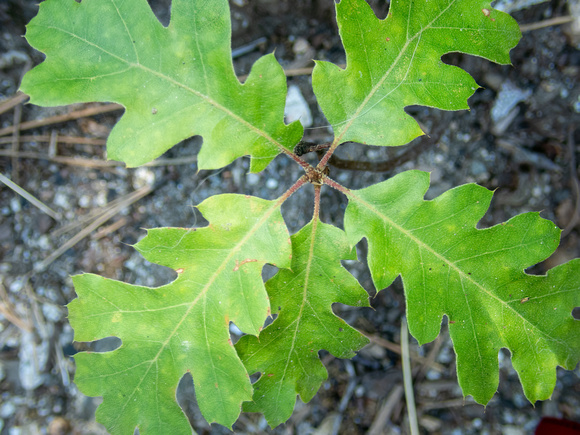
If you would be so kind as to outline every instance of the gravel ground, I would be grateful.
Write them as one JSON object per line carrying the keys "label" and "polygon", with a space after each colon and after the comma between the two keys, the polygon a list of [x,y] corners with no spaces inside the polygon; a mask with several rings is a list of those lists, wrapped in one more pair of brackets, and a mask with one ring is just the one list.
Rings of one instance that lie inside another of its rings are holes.
{"label": "gravel ground", "polygon": [[[73,332],[67,322],[65,304],[75,297],[69,276],[82,272],[91,272],[141,285],[156,286],[173,279],[173,271],[146,262],[130,247],[145,234],[142,228],[203,225],[204,221],[194,206],[211,195],[232,191],[271,199],[281,195],[301,174],[301,168],[281,155],[261,174],[247,174],[248,160],[242,158],[220,171],[198,171],[193,157],[201,145],[197,137],[170,149],[158,166],[135,169],[103,165],[103,141],[121,112],[114,111],[20,131],[20,138],[2,129],[80,110],[93,105],[47,108],[19,104],[0,114],[0,171],[56,212],[55,220],[0,183],[0,435],[34,434],[105,433],[93,418],[99,399],[84,397],[74,386],[74,352],[84,349],[110,349],[118,344],[113,340],[96,344],[72,343]],[[580,137],[580,37],[563,24],[526,31],[520,44],[512,52],[512,66],[498,66],[481,59],[457,54],[445,55],[444,60],[468,70],[482,87],[470,100],[471,110],[452,114],[418,107],[407,108],[433,135],[433,141],[418,139],[408,146],[394,149],[355,145],[343,146],[337,154],[341,159],[372,162],[389,161],[408,155],[399,165],[386,171],[373,172],[331,168],[331,176],[351,189],[370,185],[410,168],[431,171],[430,199],[452,187],[474,181],[497,191],[491,208],[479,226],[491,226],[522,212],[538,211],[566,230],[560,249],[549,259],[531,270],[538,273],[580,255],[579,228],[570,223],[578,213],[577,166]],[[244,413],[234,427],[236,433],[356,434],[408,433],[402,390],[401,360],[393,344],[400,344],[400,324],[405,302],[400,281],[377,295],[364,263],[348,262],[344,264],[371,294],[373,310],[336,307],[336,311],[351,324],[376,338],[350,362],[321,353],[330,375],[317,396],[307,404],[299,402],[289,423],[269,431],[262,416]],[[557,416],[580,422],[580,386],[576,372],[558,371],[558,381],[552,400],[532,405],[526,401],[507,351],[500,352],[500,387],[486,409],[463,397],[455,378],[454,356],[445,324],[439,339],[420,348],[412,339],[411,348],[424,359],[414,358],[416,398],[420,424],[424,433],[532,433],[541,416]],[[286,69],[308,67],[312,58],[344,63],[344,54],[333,22],[331,1],[231,0],[235,48],[265,37],[256,49],[235,59],[238,74],[245,74],[259,55],[273,51]],[[15,95],[23,72],[43,59],[23,40],[24,26],[37,11],[35,1],[4,0],[0,5],[0,105]],[[331,138],[311,91],[309,75],[289,77],[289,84],[299,88],[314,120],[304,139],[321,142]],[[297,193],[282,208],[287,223],[292,233],[311,220],[313,189],[306,187]],[[512,13],[521,25],[570,15],[566,1],[553,0]],[[341,226],[345,197],[330,189],[323,189],[321,220]],[[200,433],[230,433],[226,428],[204,424],[192,398],[181,402]],[[59,256],[51,255],[90,224],[94,229]],[[161,21],[168,22],[168,2],[150,2]],[[388,7],[384,1],[373,1],[372,6],[382,18]],[[88,137],[90,143],[63,143],[63,137]],[[361,242],[358,257],[365,259],[366,245]]]}

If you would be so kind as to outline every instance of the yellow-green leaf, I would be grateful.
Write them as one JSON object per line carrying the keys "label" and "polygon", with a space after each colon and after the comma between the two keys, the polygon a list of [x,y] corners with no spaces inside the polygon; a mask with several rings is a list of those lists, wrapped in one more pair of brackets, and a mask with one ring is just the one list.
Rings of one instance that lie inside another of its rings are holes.
{"label": "yellow-green leaf", "polygon": [[75,381],[83,393],[92,396],[104,396],[96,417],[113,434],[132,434],[136,426],[142,434],[190,433],[189,423],[176,402],[175,393],[180,378],[188,371],[192,375],[199,406],[206,420],[230,427],[237,420],[242,402],[252,399],[252,389],[248,375],[232,344],[229,333],[229,325],[232,321],[244,332],[257,335],[270,312],[269,301],[261,275],[262,266],[267,262],[283,267],[290,266],[289,235],[279,210],[280,203],[239,195],[222,195],[209,198],[198,207],[210,223],[208,227],[194,229],[166,228],[152,230],[135,246],[148,260],[175,269],[179,277],[171,283],[158,288],[139,287],[89,274],[75,276],[73,280],[78,297],[69,304],[69,317],[77,341],[92,341],[112,336],[122,339],[121,347],[109,353],[80,353],[75,356],[77,367]]}
{"label": "yellow-green leaf", "polygon": [[409,330],[421,344],[434,340],[439,333],[443,314],[449,318],[449,329],[457,357],[458,379],[465,395],[472,395],[478,403],[486,404],[498,388],[498,353],[501,348],[509,348],[514,368],[518,371],[525,395],[532,402],[549,399],[555,386],[557,365],[572,370],[580,359],[580,323],[572,317],[572,310],[580,304],[580,258],[550,270],[546,276],[529,275],[523,270],[549,257],[558,246],[560,231],[551,221],[540,218],[539,213],[528,213],[517,216],[504,223],[485,229],[477,229],[476,225],[486,212],[493,194],[481,186],[469,184],[448,191],[430,202],[422,199],[429,186],[429,173],[417,171],[408,171],[376,185],[350,192],[345,218],[345,230],[352,245],[366,237],[369,245],[368,263],[375,286],[380,290],[388,286],[400,274],[405,290]]}
{"label": "yellow-green leaf", "polygon": [[231,56],[230,14],[227,0],[173,0],[171,22],[167,28],[159,22],[145,0],[46,0],[40,4],[39,14],[27,26],[26,38],[31,45],[46,54],[46,60],[25,75],[21,89],[32,97],[30,103],[52,106],[94,101],[119,103],[126,108],[125,113],[112,131],[107,142],[108,157],[134,167],[151,161],[180,141],[195,135],[201,135],[205,142],[199,154],[198,168],[203,169],[221,168],[242,155],[252,155],[251,171],[260,172],[283,149],[291,149],[300,140],[303,130],[299,122],[284,125],[284,110],[286,91],[286,78],[282,69],[271,53],[257,61],[245,83],[241,84],[235,76]]}
{"label": "yellow-green leaf", "polygon": [[341,303],[353,306],[368,306],[368,295],[353,276],[342,267],[340,260],[356,260],[356,252],[349,247],[344,232],[335,227],[323,223],[315,219],[292,237],[293,256],[291,270],[280,270],[266,285],[276,319],[256,337],[244,335],[235,346],[249,373],[261,372],[261,377],[254,386],[255,391],[252,402],[244,404],[244,411],[262,412],[272,428],[284,422],[291,416],[298,393],[304,402],[308,402],[317,392],[321,384],[327,377],[327,373],[318,356],[318,352],[323,349],[340,358],[351,358],[355,352],[368,343],[367,339],[334,314],[331,307],[333,303]]}
{"label": "yellow-green leaf", "polygon": [[335,5],[340,34],[347,56],[346,70],[327,62],[317,62],[313,74],[313,87],[319,103],[326,117],[334,128],[336,140],[340,143],[348,141],[387,146],[404,145],[423,133],[417,124],[403,109],[410,105],[422,105],[448,110],[468,109],[467,100],[478,87],[472,77],[460,68],[444,64],[440,56],[452,52],[461,52],[483,57],[498,63],[509,63],[509,50],[516,45],[521,35],[517,24],[509,15],[492,9],[488,0],[392,0],[387,18],[379,21],[365,0],[342,0]]}

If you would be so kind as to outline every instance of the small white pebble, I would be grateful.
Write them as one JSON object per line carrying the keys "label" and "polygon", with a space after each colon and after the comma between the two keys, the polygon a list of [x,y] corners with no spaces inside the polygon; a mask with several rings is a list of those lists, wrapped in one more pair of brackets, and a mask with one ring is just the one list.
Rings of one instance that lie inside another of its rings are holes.
{"label": "small white pebble", "polygon": [[54,305],[50,304],[43,304],[42,306],[42,310],[45,318],[50,321],[55,323],[61,320],[62,316],[62,312],[60,308]]}
{"label": "small white pebble", "polygon": [[242,336],[243,334],[243,333],[234,323],[230,323],[229,328],[231,333],[235,335]]}
{"label": "small white pebble", "polygon": [[91,198],[87,195],[82,195],[79,199],[79,206],[82,208],[89,208],[91,204]]}
{"label": "small white pebble", "polygon": [[277,180],[273,178],[269,178],[266,183],[266,187],[269,189],[276,189],[278,186],[278,182]]}
{"label": "small white pebble", "polygon": [[61,192],[57,192],[54,197],[54,201],[53,201],[56,206],[66,210],[70,209],[69,203],[68,200],[67,195]]}
{"label": "small white pebble", "polygon": [[147,186],[152,186],[155,181],[155,175],[153,171],[145,167],[139,167],[135,172],[133,180],[133,188],[138,189]]}
{"label": "small white pebble", "polygon": [[260,175],[258,174],[252,173],[248,173],[246,176],[246,183],[251,186],[258,184],[260,180]]}
{"label": "small white pebble", "polygon": [[12,210],[13,213],[17,213],[21,211],[20,197],[15,197],[10,200],[10,206]]}

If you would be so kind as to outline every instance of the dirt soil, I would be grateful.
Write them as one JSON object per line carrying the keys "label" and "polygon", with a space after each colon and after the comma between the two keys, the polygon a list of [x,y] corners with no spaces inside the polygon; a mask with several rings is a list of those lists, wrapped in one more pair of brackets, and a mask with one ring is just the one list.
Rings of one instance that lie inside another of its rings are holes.
{"label": "dirt soil", "polygon": [[[95,344],[73,343],[73,332],[67,322],[65,305],[75,297],[70,276],[87,271],[141,285],[157,286],[174,278],[173,271],[146,262],[129,246],[145,235],[143,229],[164,226],[192,227],[205,224],[194,206],[213,194],[228,192],[242,193],[267,198],[279,197],[301,174],[300,166],[281,155],[261,174],[247,174],[248,159],[240,159],[220,171],[197,171],[195,157],[202,141],[193,137],[166,153],[155,165],[133,170],[105,159],[104,140],[122,112],[95,103],[47,109],[25,104],[16,92],[24,72],[44,58],[24,41],[25,25],[37,12],[36,0],[1,0],[0,5],[0,171],[55,212],[43,211],[0,182],[0,434],[102,434],[105,430],[93,420],[99,399],[84,397],[75,386],[73,354],[79,350],[107,350],[119,345],[114,339]],[[565,23],[525,31],[522,41],[512,52],[512,66],[499,66],[478,58],[457,54],[445,55],[444,60],[468,70],[482,87],[470,100],[471,111],[451,113],[417,107],[407,108],[432,135],[432,140],[418,139],[408,146],[393,149],[355,145],[344,146],[337,154],[343,160],[364,161],[379,173],[331,167],[331,176],[350,189],[368,186],[404,170],[417,169],[431,171],[432,187],[427,195],[431,198],[457,185],[475,181],[496,192],[492,206],[480,226],[492,226],[522,212],[537,211],[565,230],[561,246],[549,260],[531,269],[535,274],[580,255],[578,170],[580,135],[580,65],[579,36],[568,31]],[[398,349],[405,304],[400,281],[377,294],[364,263],[344,262],[372,296],[372,310],[335,306],[335,311],[348,322],[373,337],[372,343],[351,360],[340,360],[322,351],[321,356],[330,376],[311,403],[299,402],[289,423],[271,430],[260,415],[243,414],[234,427],[235,433],[320,434],[394,434],[410,432],[402,385],[401,359]],[[421,348],[411,339],[418,420],[423,433],[461,434],[530,434],[544,415],[580,421],[580,385],[577,372],[558,371],[558,381],[551,400],[531,405],[525,398],[507,351],[499,353],[500,381],[498,392],[486,408],[462,396],[455,376],[455,358],[444,321],[441,337]],[[264,38],[253,50],[234,59],[237,72],[243,76],[261,54],[274,52],[285,69],[311,68],[313,58],[341,63],[346,62],[333,17],[332,0],[232,0],[233,48]],[[309,74],[289,76],[289,84],[299,86],[315,121],[304,139],[323,143],[332,137],[313,97]],[[306,187],[284,204],[283,213],[292,233],[312,218],[313,190]],[[512,13],[523,26],[570,15],[566,0],[553,0]],[[325,188],[322,194],[321,220],[341,226],[346,199],[338,192]],[[226,428],[204,423],[183,381],[181,402],[199,434],[230,433]],[[162,22],[168,23],[169,1],[149,2]],[[372,1],[378,16],[384,17],[389,5],[383,1]],[[359,244],[359,258],[365,259],[366,244]],[[96,108],[97,115],[84,116],[86,108]],[[52,117],[68,114],[67,120],[56,122]]]}

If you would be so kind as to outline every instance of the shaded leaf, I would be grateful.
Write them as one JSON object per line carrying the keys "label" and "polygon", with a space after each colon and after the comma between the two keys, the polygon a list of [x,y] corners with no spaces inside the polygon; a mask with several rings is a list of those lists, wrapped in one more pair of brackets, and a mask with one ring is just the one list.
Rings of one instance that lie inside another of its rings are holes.
{"label": "shaded leaf", "polygon": [[556,382],[556,365],[572,370],[580,359],[580,322],[574,320],[571,313],[580,303],[580,258],[550,270],[546,276],[529,275],[523,270],[545,259],[558,247],[560,230],[551,222],[540,218],[538,213],[525,213],[488,229],[476,229],[476,224],[486,212],[493,193],[475,184],[464,185],[448,191],[430,202],[422,199],[429,186],[428,172],[408,171],[386,181],[364,189],[350,192],[345,218],[345,229],[352,246],[365,236],[369,244],[368,264],[377,290],[388,287],[399,274],[402,278],[407,302],[407,315],[410,332],[421,344],[434,340],[439,333],[443,314],[449,317],[449,329],[457,357],[457,369],[459,381],[465,395],[472,395],[478,403],[486,404],[498,388],[498,352],[502,347],[510,350],[514,367],[518,372],[526,396],[531,402],[550,398]]}
{"label": "shaded leaf", "polygon": [[290,418],[298,393],[304,402],[308,402],[317,392],[321,384],[327,377],[327,373],[318,356],[319,350],[323,349],[340,358],[350,358],[354,356],[354,352],[368,343],[367,339],[334,314],[331,307],[334,302],[355,306],[368,306],[368,295],[355,278],[342,267],[340,260],[356,260],[356,252],[349,247],[344,232],[333,226],[314,220],[292,236],[292,270],[280,270],[266,285],[276,319],[260,333],[259,337],[243,336],[235,346],[249,373],[261,372],[261,378],[255,383],[253,402],[244,404],[244,411],[262,412],[272,428]]}
{"label": "shaded leaf", "polygon": [[112,434],[129,434],[137,426],[142,433],[190,433],[189,424],[175,401],[175,392],[180,379],[187,371],[192,374],[198,403],[206,420],[230,427],[238,417],[242,402],[252,399],[252,389],[248,375],[236,353],[229,336],[229,323],[234,322],[244,332],[257,335],[270,311],[269,302],[261,275],[262,266],[267,262],[283,267],[290,266],[289,236],[279,210],[279,203],[238,195],[222,195],[209,198],[198,207],[210,223],[208,227],[197,229],[164,228],[152,230],[135,246],[147,260],[176,269],[179,277],[170,284],[157,288],[135,286],[89,274],[73,277],[78,298],[69,303],[69,317],[77,341],[92,341],[110,336],[120,337],[123,346],[113,352],[98,354],[81,353],[76,355],[77,370],[75,381],[83,393],[92,396],[103,396],[103,402],[97,412],[98,419]]}
{"label": "shaded leaf", "polygon": [[195,135],[203,136],[204,144],[199,154],[199,169],[221,168],[242,155],[252,155],[251,171],[259,172],[284,148],[291,149],[301,138],[303,130],[299,122],[286,126],[283,121],[286,90],[286,77],[272,54],[258,59],[244,85],[236,79],[231,58],[230,14],[227,0],[173,0],[171,23],[165,28],[156,18],[145,0],[85,0],[80,3],[74,0],[46,0],[40,4],[39,14],[27,26],[26,38],[31,45],[46,54],[46,60],[25,75],[21,90],[31,96],[31,103],[50,106],[96,101],[121,103],[127,110],[110,135],[107,143],[108,157],[135,166],[151,161],[180,141]]}
{"label": "shaded leaf", "polygon": [[508,15],[490,8],[490,1],[474,0],[392,0],[386,20],[379,20],[364,0],[343,0],[336,4],[337,20],[347,59],[346,70],[327,62],[317,62],[313,74],[313,87],[321,108],[334,129],[335,139],[340,143],[348,141],[387,146],[404,145],[423,133],[418,125],[403,109],[410,105],[422,105],[448,110],[468,109],[467,99],[479,87],[469,74],[457,67],[444,64],[441,60],[443,53],[460,52],[483,57],[498,63],[509,63],[509,50],[516,45],[521,35],[517,23]]}

